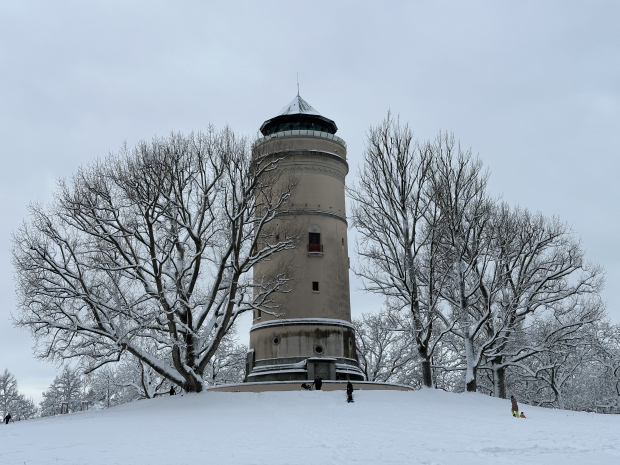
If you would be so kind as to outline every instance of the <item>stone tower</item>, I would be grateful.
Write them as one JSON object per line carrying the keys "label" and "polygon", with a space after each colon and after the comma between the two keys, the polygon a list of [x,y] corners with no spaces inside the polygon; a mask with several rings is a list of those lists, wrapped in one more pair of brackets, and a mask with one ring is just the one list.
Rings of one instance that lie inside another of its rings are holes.
{"label": "stone tower", "polygon": [[[278,115],[264,122],[261,129],[263,136],[254,147],[254,154],[276,154],[281,158],[278,169],[295,174],[297,186],[282,220],[294,225],[302,239],[296,250],[282,251],[281,256],[289,265],[292,287],[290,293],[277,295],[275,299],[281,306],[278,317],[262,312],[255,312],[250,335],[250,346],[246,367],[246,382],[313,380],[317,375],[326,380],[363,380],[364,376],[358,366],[354,329],[351,324],[347,227],[345,207],[345,177],[349,171],[346,156],[346,143],[335,135],[337,128],[335,122],[322,116],[298,95]],[[255,276],[269,275],[277,265],[277,261],[264,261],[254,267]]]}

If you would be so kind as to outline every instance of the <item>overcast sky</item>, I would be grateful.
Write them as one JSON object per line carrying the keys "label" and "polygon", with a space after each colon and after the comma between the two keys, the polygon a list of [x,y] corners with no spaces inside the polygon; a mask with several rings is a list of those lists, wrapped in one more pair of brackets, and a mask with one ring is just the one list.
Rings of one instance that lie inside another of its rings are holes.
{"label": "overcast sky", "polygon": [[[338,135],[346,140],[351,171],[347,182],[353,181],[363,154],[365,134],[369,126],[379,123],[389,110],[411,125],[419,139],[433,138],[440,130],[452,131],[464,147],[471,147],[491,171],[490,192],[512,204],[559,217],[572,226],[581,238],[589,259],[603,264],[608,275],[604,295],[612,322],[620,323],[620,297],[616,291],[620,276],[618,141],[620,125],[620,5],[619,1],[450,2],[340,2],[336,1],[170,2],[35,2],[3,0],[0,4],[0,371],[7,367],[17,378],[21,390],[38,402],[58,370],[54,365],[33,359],[30,334],[12,327],[9,314],[16,309],[11,259],[11,234],[26,217],[29,202],[50,202],[58,178],[71,176],[77,168],[118,149],[125,140],[130,144],[174,131],[203,130],[210,122],[220,127],[227,124],[240,133],[254,135],[263,121],[277,114],[296,94],[296,72],[299,76],[302,97],[339,127]],[[357,290],[360,284],[352,278],[352,315],[377,309],[382,302]],[[240,340],[247,342],[248,324],[245,320]]]}

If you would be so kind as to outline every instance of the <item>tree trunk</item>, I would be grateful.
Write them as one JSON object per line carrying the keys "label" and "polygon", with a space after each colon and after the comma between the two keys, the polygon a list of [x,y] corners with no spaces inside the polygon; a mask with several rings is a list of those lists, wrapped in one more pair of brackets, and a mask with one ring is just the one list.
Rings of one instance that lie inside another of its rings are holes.
{"label": "tree trunk", "polygon": [[500,398],[505,399],[507,398],[506,393],[505,378],[506,368],[498,365],[501,363],[501,359],[499,360],[495,359],[492,363],[493,369],[493,378],[494,396]]}
{"label": "tree trunk", "polygon": [[428,355],[428,347],[424,345],[418,345],[418,353],[422,359],[422,371],[423,385],[426,387],[433,387],[432,372],[431,361]]}
{"label": "tree trunk", "polygon": [[497,380],[499,395],[500,398],[505,399],[507,398],[506,389],[505,379],[506,373],[506,367],[502,367],[497,369]]}
{"label": "tree trunk", "polygon": [[559,409],[565,409],[564,400],[562,394],[560,390],[556,385],[555,380],[555,370],[553,369],[552,368],[551,386],[550,386],[553,391],[555,396],[555,400]]}
{"label": "tree trunk", "polygon": [[431,362],[428,358],[422,361],[422,367],[423,385],[430,388],[433,387]]}
{"label": "tree trunk", "polygon": [[[470,329],[469,316],[467,310],[468,304],[465,287],[465,281],[463,261],[459,258],[457,265],[457,274],[459,290],[459,316],[463,330],[464,336],[464,344],[466,364],[466,388],[467,392],[477,392],[476,373],[477,366],[474,362],[474,344],[473,337],[470,333]],[[461,237],[457,237],[457,251],[462,251]]]}
{"label": "tree trunk", "polygon": [[191,375],[187,377],[187,381],[183,387],[186,392],[202,392],[203,388],[203,383],[196,379],[195,376]]}
{"label": "tree trunk", "polygon": [[473,342],[469,337],[464,340],[467,367],[466,372],[466,388],[467,392],[477,392],[477,381],[476,383],[477,368],[474,363],[474,351]]}

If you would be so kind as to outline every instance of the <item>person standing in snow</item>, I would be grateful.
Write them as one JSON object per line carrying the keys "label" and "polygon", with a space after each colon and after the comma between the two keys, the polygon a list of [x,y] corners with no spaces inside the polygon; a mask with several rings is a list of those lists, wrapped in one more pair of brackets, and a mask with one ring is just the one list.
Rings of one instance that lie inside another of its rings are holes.
{"label": "person standing in snow", "polygon": [[171,395],[171,396],[176,394],[175,390],[173,386],[171,386],[169,394]]}
{"label": "person standing in snow", "polygon": [[8,413],[5,417],[4,419],[5,423],[6,424],[8,425],[12,417],[10,413]]}
{"label": "person standing in snow", "polygon": [[347,397],[347,402],[353,402],[353,395],[352,397],[353,391],[353,387],[351,382],[349,381],[348,381],[346,389]]}
{"label": "person standing in snow", "polygon": [[314,387],[315,385],[315,390],[321,390],[322,384],[322,380],[321,378],[317,376],[313,383]]}
{"label": "person standing in snow", "polygon": [[511,399],[511,411],[513,416],[515,417],[519,417],[518,405],[516,400],[514,396],[511,396],[510,401]]}

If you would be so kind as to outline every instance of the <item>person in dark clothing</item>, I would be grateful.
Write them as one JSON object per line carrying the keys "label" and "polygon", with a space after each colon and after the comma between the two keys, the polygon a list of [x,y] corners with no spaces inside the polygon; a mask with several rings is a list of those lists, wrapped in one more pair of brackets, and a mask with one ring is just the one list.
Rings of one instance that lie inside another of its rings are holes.
{"label": "person in dark clothing", "polygon": [[510,401],[511,399],[511,412],[514,417],[519,417],[518,405],[516,400],[514,396],[511,396]]}
{"label": "person in dark clothing", "polygon": [[322,384],[322,380],[321,378],[317,376],[313,383],[314,386],[316,390],[321,390]]}
{"label": "person in dark clothing", "polygon": [[12,417],[10,413],[8,413],[5,417],[4,419],[5,423],[6,424],[8,425]]}
{"label": "person in dark clothing", "polygon": [[173,386],[171,386],[169,394],[171,395],[171,396],[176,394],[175,390]]}
{"label": "person in dark clothing", "polygon": [[353,386],[351,382],[349,381],[348,381],[346,389],[347,397],[347,402],[353,402]]}

